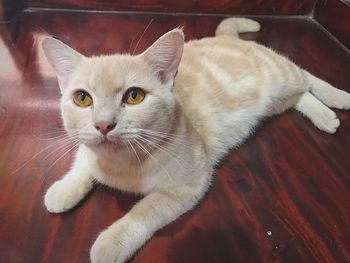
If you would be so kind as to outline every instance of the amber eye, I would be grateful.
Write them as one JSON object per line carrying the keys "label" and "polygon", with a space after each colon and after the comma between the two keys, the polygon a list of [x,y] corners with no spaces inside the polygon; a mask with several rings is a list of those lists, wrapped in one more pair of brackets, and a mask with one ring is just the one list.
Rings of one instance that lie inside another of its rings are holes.
{"label": "amber eye", "polygon": [[135,87],[130,89],[125,93],[123,101],[128,104],[133,105],[139,104],[140,103],[144,100],[145,96],[145,92],[142,89],[138,88]]}
{"label": "amber eye", "polygon": [[76,105],[80,107],[87,107],[92,105],[93,101],[91,96],[88,92],[81,90],[77,91],[76,91],[73,96],[73,100]]}

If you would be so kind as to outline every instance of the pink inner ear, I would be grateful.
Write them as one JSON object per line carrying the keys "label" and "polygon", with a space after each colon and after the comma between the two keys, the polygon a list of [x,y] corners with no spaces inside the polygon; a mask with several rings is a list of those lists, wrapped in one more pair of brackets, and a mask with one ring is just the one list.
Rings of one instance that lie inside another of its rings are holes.
{"label": "pink inner ear", "polygon": [[184,43],[184,35],[181,29],[174,29],[161,37],[149,48],[142,54],[147,62],[153,67],[154,71],[158,74],[161,81],[165,83],[171,80],[175,77],[182,55]]}
{"label": "pink inner ear", "polygon": [[50,37],[45,37],[42,42],[42,47],[48,61],[52,66],[55,70],[61,89],[68,83],[69,78],[72,73],[76,68],[81,61],[83,56],[65,44],[58,40]]}

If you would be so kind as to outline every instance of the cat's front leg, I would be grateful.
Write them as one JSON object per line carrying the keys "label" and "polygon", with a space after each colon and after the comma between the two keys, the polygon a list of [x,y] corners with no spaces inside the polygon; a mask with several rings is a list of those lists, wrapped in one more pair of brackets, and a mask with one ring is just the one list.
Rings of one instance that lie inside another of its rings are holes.
{"label": "cat's front leg", "polygon": [[93,180],[90,173],[83,150],[79,148],[74,164],[70,171],[65,175],[63,179],[57,181],[50,187],[45,195],[44,200],[45,205],[48,211],[52,213],[57,213],[64,212],[72,208],[80,202],[93,187]]}
{"label": "cat's front leg", "polygon": [[148,195],[134,206],[129,213],[114,223],[99,235],[90,252],[91,263],[120,263],[124,262],[128,259],[151,238],[154,233],[161,228],[174,220],[194,206],[203,195],[209,185],[209,181],[206,179],[206,183],[195,185],[188,185],[171,189],[154,191]]}

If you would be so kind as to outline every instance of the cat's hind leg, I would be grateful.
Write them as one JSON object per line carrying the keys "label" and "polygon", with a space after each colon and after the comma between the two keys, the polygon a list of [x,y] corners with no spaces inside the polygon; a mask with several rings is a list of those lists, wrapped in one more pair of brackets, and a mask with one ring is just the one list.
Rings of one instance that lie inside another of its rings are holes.
{"label": "cat's hind leg", "polygon": [[309,82],[310,88],[311,93],[326,105],[329,107],[334,108],[348,110],[350,109],[350,93],[347,92],[336,88],[331,85],[328,83],[314,76],[306,71],[304,71],[306,74]]}
{"label": "cat's hind leg", "polygon": [[300,98],[298,102],[296,103],[295,108],[296,109],[311,120],[313,124],[321,130],[331,134],[335,133],[340,124],[340,122],[335,113],[325,105],[309,92],[305,92]]}

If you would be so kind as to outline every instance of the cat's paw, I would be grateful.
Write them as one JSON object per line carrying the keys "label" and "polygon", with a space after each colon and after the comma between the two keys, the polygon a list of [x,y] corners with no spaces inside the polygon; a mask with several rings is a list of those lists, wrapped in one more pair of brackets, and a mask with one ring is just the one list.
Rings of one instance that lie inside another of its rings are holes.
{"label": "cat's paw", "polygon": [[147,229],[138,224],[136,224],[126,216],[120,220],[116,222],[107,229],[100,234],[94,243],[91,249],[90,253],[91,263],[123,263],[128,259],[146,242],[149,237],[147,234]]}
{"label": "cat's paw", "polygon": [[319,129],[331,134],[334,134],[339,126],[340,126],[340,122],[336,115],[333,111],[326,107],[323,107],[319,109],[318,114],[314,116],[313,122]]}
{"label": "cat's paw", "polygon": [[74,207],[86,194],[91,187],[88,185],[78,185],[71,182],[67,180],[63,179],[54,183],[48,190],[44,198],[44,202],[46,207],[49,212],[54,213],[59,213],[64,212]]}
{"label": "cat's paw", "polygon": [[339,109],[348,110],[350,109],[350,93],[347,92],[342,90],[337,89],[333,89],[327,93],[327,97],[323,99],[323,100],[328,107]]}
{"label": "cat's paw", "polygon": [[113,236],[115,235],[111,231],[107,229],[98,236],[91,249],[90,253],[91,263],[121,263],[126,261],[127,257],[125,253],[128,248],[120,241],[118,241],[118,236]]}

